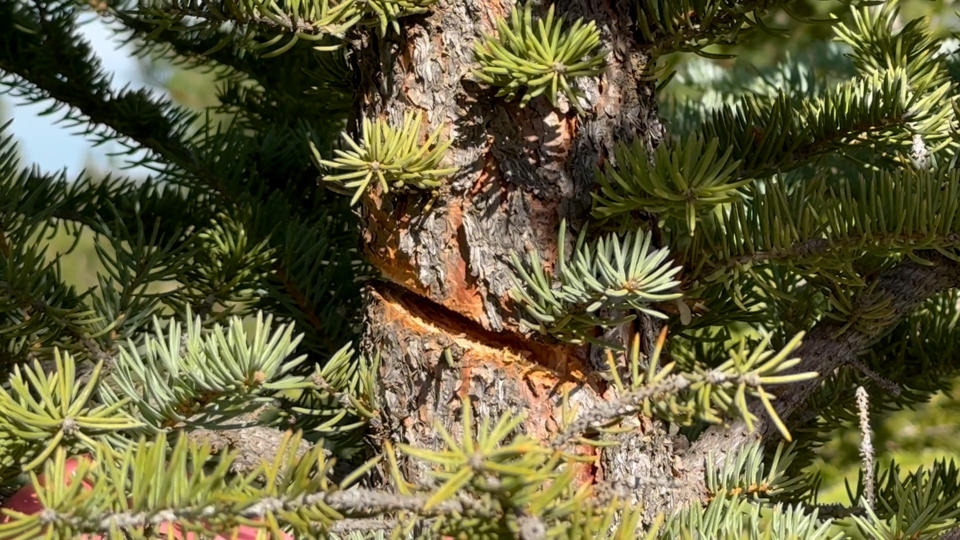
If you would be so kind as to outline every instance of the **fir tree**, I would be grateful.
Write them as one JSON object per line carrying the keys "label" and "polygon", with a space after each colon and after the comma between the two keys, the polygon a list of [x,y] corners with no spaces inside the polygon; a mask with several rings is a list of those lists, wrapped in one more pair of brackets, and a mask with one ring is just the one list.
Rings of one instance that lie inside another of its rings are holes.
{"label": "fir tree", "polygon": [[[7,504],[0,538],[234,536],[243,526],[265,537],[328,538],[956,538],[960,533],[960,474],[953,460],[910,472],[874,458],[870,416],[918,403],[945,386],[955,371],[960,273],[960,184],[956,65],[950,43],[933,34],[925,19],[905,20],[896,4],[846,6],[828,22],[835,43],[822,55],[744,77],[715,77],[703,86],[712,99],[677,100],[658,112],[654,96],[670,79],[673,52],[715,56],[719,47],[741,43],[781,13],[797,13],[793,1],[567,0],[558,3],[475,0],[119,0],[107,2],[0,0],[0,84],[22,100],[52,103],[47,111],[97,142],[118,141],[153,173],[149,179],[68,177],[21,164],[7,132],[0,151],[0,487],[36,492],[40,508],[33,513]],[[148,91],[111,87],[109,73],[77,29],[88,17],[102,17],[144,56],[215,74],[219,107],[196,114]],[[831,428],[856,422],[862,432],[863,471],[846,505],[821,505],[811,459]],[[56,233],[96,237],[97,286],[81,291],[62,276],[62,256],[48,247]]]}

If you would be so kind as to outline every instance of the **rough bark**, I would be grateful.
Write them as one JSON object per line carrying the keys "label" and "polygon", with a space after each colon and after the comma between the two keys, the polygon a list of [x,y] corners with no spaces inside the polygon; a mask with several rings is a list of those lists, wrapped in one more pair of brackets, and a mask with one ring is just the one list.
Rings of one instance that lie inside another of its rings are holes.
{"label": "rough bark", "polygon": [[941,540],[960,540],[960,528],[956,528],[949,531],[944,534],[941,538]]}
{"label": "rough bark", "polygon": [[[579,114],[564,104],[555,109],[544,99],[535,99],[525,109],[495,96],[496,91],[475,81],[473,45],[516,5],[510,0],[441,0],[423,18],[405,19],[401,37],[363,42],[357,68],[365,76],[358,118],[387,118],[396,123],[406,111],[421,109],[429,121],[423,132],[442,127],[444,136],[453,141],[446,161],[459,170],[437,194],[374,194],[364,199],[362,211],[366,257],[379,269],[384,281],[368,288],[364,345],[381,355],[380,385],[386,437],[430,448],[440,443],[433,425],[438,422],[456,434],[461,399],[469,396],[478,417],[495,417],[510,409],[528,412],[527,429],[545,439],[557,431],[561,396],[567,391],[572,402],[584,408],[602,397],[604,388],[584,348],[547,343],[522,331],[508,293],[515,283],[509,260],[511,253],[538,249],[548,265],[554,264],[559,219],[578,225],[586,218],[595,167],[610,158],[615,142],[640,138],[652,146],[660,139],[662,129],[656,117],[652,85],[641,76],[645,61],[632,37],[631,18],[636,5],[629,0],[569,0],[557,2],[557,11],[570,21],[580,16],[595,21],[601,31],[608,62],[601,77],[577,80],[590,105]],[[643,424],[629,442],[583,475],[597,479],[606,471],[606,478],[634,493],[640,479],[663,478],[675,464],[668,450],[674,443],[655,425]],[[419,476],[409,463],[408,475]]]}

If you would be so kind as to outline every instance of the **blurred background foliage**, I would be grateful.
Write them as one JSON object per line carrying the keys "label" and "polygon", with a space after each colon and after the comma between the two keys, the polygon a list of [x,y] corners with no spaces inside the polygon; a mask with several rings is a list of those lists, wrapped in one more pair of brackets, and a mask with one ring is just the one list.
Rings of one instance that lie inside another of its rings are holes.
{"label": "blurred background foliage", "polygon": [[[777,91],[785,77],[798,78],[804,84],[819,86],[851,75],[853,70],[841,47],[831,42],[830,16],[846,12],[845,4],[833,1],[804,0],[795,3],[791,14],[779,13],[769,32],[759,32],[735,47],[715,47],[707,52],[724,57],[710,58],[676,54],[657,68],[674,74],[658,91],[661,113],[668,127],[682,123],[685,112],[683,104],[694,100],[711,106],[720,104],[723,94]],[[875,442],[880,463],[896,460],[906,472],[920,465],[931,465],[936,458],[960,456],[960,379],[956,379],[950,391],[939,393],[913,410],[894,411],[874,416]],[[166,92],[179,104],[215,115],[227,115],[218,108],[217,78],[213,72],[187,69],[158,61],[141,61],[139,67],[141,83]],[[857,482],[859,434],[853,424],[834,430],[828,442],[818,450],[819,458],[809,467],[822,475],[821,503],[846,501],[844,481]],[[75,245],[74,238],[60,231],[50,245],[49,257],[61,256],[65,278],[82,290],[94,286],[99,263],[92,234],[84,234]],[[901,13],[904,21],[925,15],[931,22],[931,28],[942,36],[954,35],[960,28],[959,7],[951,0],[903,0]],[[123,165],[102,157],[108,149],[90,148],[85,168],[95,176],[108,174],[110,168]],[[12,103],[0,101],[0,121],[10,116]],[[790,33],[779,32],[778,28],[791,28]],[[777,66],[793,66],[789,71]],[[26,145],[39,143],[26,139]],[[50,121],[37,117],[36,122]]]}

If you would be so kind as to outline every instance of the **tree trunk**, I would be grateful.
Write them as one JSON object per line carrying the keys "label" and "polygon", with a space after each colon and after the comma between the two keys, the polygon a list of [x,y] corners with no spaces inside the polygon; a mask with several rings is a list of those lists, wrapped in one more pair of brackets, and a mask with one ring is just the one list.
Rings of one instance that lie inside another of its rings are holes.
{"label": "tree trunk", "polygon": [[[457,435],[461,398],[470,397],[477,417],[496,417],[509,409],[528,413],[527,431],[546,440],[559,429],[560,399],[565,391],[581,409],[603,398],[605,387],[585,348],[553,343],[522,330],[508,293],[515,284],[509,255],[538,249],[548,265],[554,264],[559,219],[580,225],[587,217],[595,167],[611,158],[614,143],[641,138],[653,147],[663,132],[655,112],[652,84],[641,77],[645,59],[638,49],[631,23],[636,4],[630,0],[559,0],[556,7],[569,23],[579,17],[595,21],[601,32],[608,64],[601,77],[577,80],[590,104],[580,115],[564,103],[556,110],[542,97],[523,107],[494,96],[497,91],[475,82],[474,44],[515,8],[513,0],[441,0],[423,17],[403,20],[402,35],[361,44],[358,71],[364,74],[358,118],[386,118],[397,125],[406,111],[422,110],[426,119],[423,136],[438,127],[452,143],[446,161],[459,169],[435,195],[412,193],[371,194],[363,203],[364,250],[384,278],[368,288],[363,347],[381,357],[380,389],[385,436],[424,448],[440,444],[434,425],[438,423]],[[583,473],[584,481],[600,481],[633,494],[643,491],[648,512],[654,512],[670,499],[662,490],[637,490],[637,483],[676,475],[672,439],[656,424],[644,423],[620,446]],[[404,471],[413,479],[420,474],[410,462]]]}

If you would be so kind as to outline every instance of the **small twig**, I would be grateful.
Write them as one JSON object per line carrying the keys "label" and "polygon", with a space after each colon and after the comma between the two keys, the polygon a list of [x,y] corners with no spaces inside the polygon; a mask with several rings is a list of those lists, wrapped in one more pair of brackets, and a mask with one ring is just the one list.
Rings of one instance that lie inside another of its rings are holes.
{"label": "small twig", "polygon": [[712,385],[721,385],[725,383],[741,384],[753,389],[762,387],[760,377],[754,372],[735,374],[728,374],[718,370],[712,370],[702,373],[688,373],[671,375],[656,383],[636,388],[612,400],[601,402],[577,418],[551,441],[551,449],[558,450],[570,443],[586,432],[607,426],[618,421],[642,412],[649,400],[676,395],[694,384],[703,382]]}
{"label": "small twig", "polygon": [[560,449],[579,437],[585,432],[605,426],[617,420],[641,412],[646,401],[655,397],[676,394],[690,386],[691,381],[680,375],[673,375],[656,384],[639,388],[625,394],[613,400],[602,402],[590,410],[581,415],[551,441],[551,447],[556,450]]}
{"label": "small twig", "polygon": [[855,507],[849,507],[839,503],[821,504],[800,503],[809,511],[816,511],[819,518],[824,519],[840,519],[856,515],[863,515],[863,510]]}
{"label": "small twig", "polygon": [[[28,315],[32,315],[32,312],[39,312],[72,335],[94,360],[103,362],[109,366],[113,359],[113,353],[103,348],[80,327],[72,322],[68,317],[62,316],[57,313],[58,308],[42,300],[29,296],[28,292],[15,289],[8,284],[5,293],[19,303],[22,310]],[[0,233],[0,240],[2,240],[2,233]]]}
{"label": "small twig", "polygon": [[275,265],[275,277],[282,285],[284,290],[291,298],[306,320],[315,331],[317,337],[323,341],[325,345],[333,350],[337,349],[338,345],[327,338],[328,334],[324,325],[315,312],[313,307],[300,291],[285,269],[282,263],[278,261]]}
{"label": "small twig", "polygon": [[901,386],[877,373],[865,364],[859,359],[853,359],[850,363],[851,366],[857,369],[860,373],[873,382],[879,387],[893,396],[900,396],[902,392]]}

